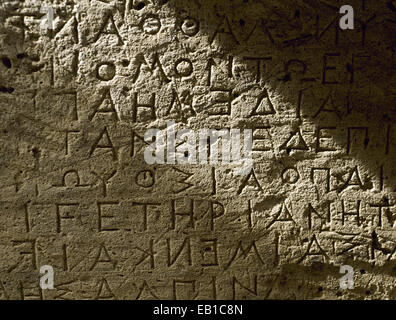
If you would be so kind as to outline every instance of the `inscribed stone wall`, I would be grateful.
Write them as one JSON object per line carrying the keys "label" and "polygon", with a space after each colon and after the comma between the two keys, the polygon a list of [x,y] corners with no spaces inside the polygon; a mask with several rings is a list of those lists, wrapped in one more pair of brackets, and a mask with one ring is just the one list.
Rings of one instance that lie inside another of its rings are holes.
{"label": "inscribed stone wall", "polygon": [[[335,299],[395,298],[396,250],[395,166],[396,66],[396,1],[347,0],[355,10],[355,30],[341,30],[339,8],[345,2],[310,0],[222,0],[150,0],[144,1],[116,0],[2,1],[0,7],[0,295],[5,299]],[[236,175],[232,164],[146,164],[144,133],[151,128],[164,129],[173,121],[176,129],[253,129],[253,170],[247,175]],[[55,290],[42,290],[39,286],[39,268],[44,265],[53,266],[55,273]],[[355,289],[340,290],[340,265],[351,265],[355,272]],[[45,13],[39,11],[43,5],[54,7],[54,30],[46,28]]]}

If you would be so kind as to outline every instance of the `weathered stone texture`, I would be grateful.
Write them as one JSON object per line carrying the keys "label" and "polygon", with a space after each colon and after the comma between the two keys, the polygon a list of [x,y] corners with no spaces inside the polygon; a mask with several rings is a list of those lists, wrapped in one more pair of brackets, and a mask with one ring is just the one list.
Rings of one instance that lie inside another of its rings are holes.
{"label": "weathered stone texture", "polygon": [[[3,298],[50,299],[334,299],[395,298],[396,255],[395,208],[396,68],[396,3],[391,1],[348,0],[355,10],[355,29],[343,31],[338,26],[342,1],[292,0],[253,1],[112,0],[8,1],[0,0],[0,246],[0,293]],[[248,176],[235,176],[232,165],[148,165],[143,158],[145,131],[150,128],[165,128],[168,121],[175,121],[178,129],[227,128],[254,129],[254,167]],[[39,270],[42,265],[52,265],[55,271],[55,290],[39,290]],[[355,271],[355,289],[340,290],[340,265],[351,265]],[[54,30],[44,29],[40,9],[45,4],[54,7]]]}

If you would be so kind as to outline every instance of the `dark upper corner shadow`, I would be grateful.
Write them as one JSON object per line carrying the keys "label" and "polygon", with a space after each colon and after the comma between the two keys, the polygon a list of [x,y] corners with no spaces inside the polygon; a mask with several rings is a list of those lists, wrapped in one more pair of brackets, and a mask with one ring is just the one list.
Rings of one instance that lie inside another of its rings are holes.
{"label": "dark upper corner shadow", "polygon": [[[339,26],[341,2],[335,1],[307,0],[268,1],[250,0],[196,0],[192,1],[170,0],[165,4],[176,16],[180,23],[187,17],[192,17],[191,27],[199,23],[199,32],[190,36],[204,36],[209,40],[213,57],[227,59],[229,54],[242,60],[246,57],[272,57],[270,63],[253,61],[253,70],[261,69],[262,74],[258,85],[266,88],[274,110],[280,114],[286,108],[295,109],[296,114],[292,132],[296,133],[303,122],[309,122],[315,125],[318,134],[332,138],[337,146],[346,148],[346,158],[358,160],[355,164],[361,163],[372,177],[378,177],[380,166],[387,165],[391,168],[391,161],[396,155],[394,144],[396,137],[396,128],[394,124],[396,117],[396,36],[396,8],[390,1],[377,1],[373,2],[352,0],[348,3],[353,6],[355,15],[354,30],[341,30]],[[315,137],[307,146],[301,141],[298,147],[325,152],[321,145],[317,146]],[[286,153],[285,163],[297,162],[301,157]],[[273,115],[255,117],[261,124]],[[318,131],[320,127],[336,127],[337,129]],[[396,184],[395,180],[389,187],[394,191]],[[252,60],[245,63],[252,65]],[[388,176],[394,175],[389,171]]]}
{"label": "dark upper corner shadow", "polygon": [[[184,0],[156,0],[174,11],[178,20],[178,24],[185,24],[187,30],[190,22],[190,38],[205,34],[215,55],[226,57],[228,55],[239,56],[250,55],[271,57],[275,60],[283,62],[278,73],[273,77],[284,76],[279,79],[286,82],[296,79],[300,73],[303,78],[312,77],[328,88],[339,86],[348,86],[353,89],[352,83],[359,81],[358,76],[369,82],[380,91],[396,101],[396,36],[396,6],[390,1],[377,1],[369,6],[366,0],[352,0],[348,2],[355,8],[355,30],[340,30],[339,21],[342,16],[339,11],[338,1],[308,0]],[[336,79],[324,79],[324,74],[319,74],[315,67],[324,68],[324,58],[329,72],[334,66],[334,61],[340,69],[334,72],[347,73]],[[385,113],[389,113],[389,108],[385,108]],[[396,108],[391,112],[396,112]]]}

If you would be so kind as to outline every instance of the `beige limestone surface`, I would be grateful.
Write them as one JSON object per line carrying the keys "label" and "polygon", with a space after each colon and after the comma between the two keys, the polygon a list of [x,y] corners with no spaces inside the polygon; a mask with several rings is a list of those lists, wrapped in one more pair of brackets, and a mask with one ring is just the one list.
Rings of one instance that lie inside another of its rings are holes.
{"label": "beige limestone surface", "polygon": [[[355,30],[341,30],[339,8],[346,1],[292,0],[190,0],[104,0],[16,1],[0,0],[0,297],[6,299],[396,299],[396,206],[395,125],[396,109],[396,1],[348,0],[355,10]],[[144,134],[150,128],[164,129],[172,120],[178,129],[253,129],[253,170],[246,176],[235,174],[233,164],[146,164]],[[54,268],[55,289],[46,291],[39,287],[40,269],[45,264]],[[339,269],[344,264],[354,268],[354,289],[341,290]],[[53,30],[49,28],[45,6],[54,8]]]}

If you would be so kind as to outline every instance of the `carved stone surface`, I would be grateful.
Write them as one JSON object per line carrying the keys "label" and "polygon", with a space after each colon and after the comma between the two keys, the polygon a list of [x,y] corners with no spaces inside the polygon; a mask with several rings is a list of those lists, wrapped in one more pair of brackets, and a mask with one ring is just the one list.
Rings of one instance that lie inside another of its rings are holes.
{"label": "carved stone surface", "polygon": [[[336,299],[395,298],[396,252],[396,168],[394,164],[396,153],[396,77],[396,1],[347,0],[355,10],[355,30],[339,29],[341,1],[293,0],[207,0],[110,0],[10,1],[0,2],[0,249],[0,294],[3,299]],[[171,120],[178,129],[253,129],[253,170],[246,176],[234,174],[232,164],[147,164],[144,158],[146,129],[164,129]],[[55,273],[55,290],[42,290],[38,284],[42,265],[51,265]],[[340,290],[341,265],[354,267],[354,290]],[[42,10],[45,5],[53,8],[53,29],[48,28],[50,20]]]}

